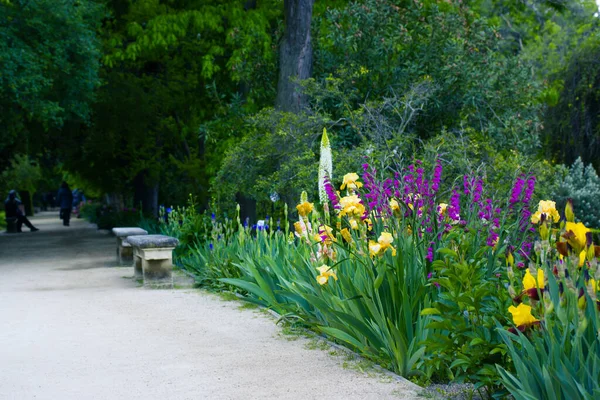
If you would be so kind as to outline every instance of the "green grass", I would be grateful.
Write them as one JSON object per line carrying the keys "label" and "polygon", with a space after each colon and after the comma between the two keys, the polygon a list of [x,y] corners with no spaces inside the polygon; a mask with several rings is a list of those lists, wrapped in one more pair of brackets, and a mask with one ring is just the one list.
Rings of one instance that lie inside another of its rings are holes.
{"label": "green grass", "polygon": [[0,230],[5,230],[6,226],[5,215],[5,211],[0,211]]}

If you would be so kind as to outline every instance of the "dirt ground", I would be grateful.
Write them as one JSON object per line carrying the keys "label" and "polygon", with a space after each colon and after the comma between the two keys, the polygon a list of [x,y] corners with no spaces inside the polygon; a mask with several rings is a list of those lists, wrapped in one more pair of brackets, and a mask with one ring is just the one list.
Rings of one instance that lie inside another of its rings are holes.
{"label": "dirt ground", "polygon": [[416,399],[418,387],[405,381],[397,381],[373,372],[363,372],[360,363],[345,361],[344,356],[335,356],[310,339],[285,336],[271,318],[258,310],[240,308],[241,302],[224,300],[214,295],[195,289],[153,290],[143,289],[132,279],[133,269],[129,267],[115,267],[115,238],[81,220],[73,220],[70,228],[61,226],[57,213],[43,213],[31,220],[41,231],[32,233],[26,228],[22,234],[0,234],[0,399],[145,399]]}

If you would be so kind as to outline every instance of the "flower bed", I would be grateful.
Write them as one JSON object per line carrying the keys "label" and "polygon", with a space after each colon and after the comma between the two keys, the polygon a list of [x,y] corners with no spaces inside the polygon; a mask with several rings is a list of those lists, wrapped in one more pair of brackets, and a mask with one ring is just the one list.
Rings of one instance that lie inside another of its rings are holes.
{"label": "flower bed", "polygon": [[304,195],[297,207],[298,218],[289,233],[287,220],[279,230],[253,230],[238,219],[221,224],[212,219],[212,233],[196,243],[181,261],[199,276],[199,281],[216,286],[235,286],[246,295],[247,300],[272,308],[290,322],[303,324],[336,340],[389,369],[420,382],[473,382],[475,389],[499,398],[509,393],[516,398],[594,398],[599,394],[600,354],[597,289],[599,275],[597,258],[600,254],[587,228],[575,221],[569,204],[563,221],[552,201],[541,201],[536,210],[531,203],[536,178],[519,175],[505,201],[487,197],[483,177],[467,176],[445,196],[438,195],[443,165],[437,162],[429,180],[419,161],[404,170],[383,178],[375,169],[365,164],[361,178],[355,173],[346,174],[338,190],[326,175],[322,178],[326,200],[319,208]]}

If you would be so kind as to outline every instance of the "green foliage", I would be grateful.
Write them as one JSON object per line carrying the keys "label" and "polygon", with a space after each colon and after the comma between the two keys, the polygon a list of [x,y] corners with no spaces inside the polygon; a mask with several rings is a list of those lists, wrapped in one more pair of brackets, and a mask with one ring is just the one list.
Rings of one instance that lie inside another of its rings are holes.
{"label": "green foliage", "polygon": [[139,219],[140,221],[141,214],[139,210],[126,208],[120,209],[100,203],[90,203],[82,206],[80,210],[81,216],[90,222],[96,224],[99,229],[104,229],[109,230],[115,227],[126,227],[137,226]]}
{"label": "green foliage", "polygon": [[477,238],[469,233],[452,232],[446,238],[453,251],[446,248],[438,250],[440,259],[433,262],[435,274],[434,280],[441,288],[433,308],[425,310],[433,321],[428,326],[432,331],[425,340],[427,357],[425,363],[436,380],[461,382],[468,381],[475,383],[475,389],[485,387],[489,393],[498,393],[501,383],[494,364],[504,365],[507,361],[505,355],[506,351],[500,336],[495,330],[496,319],[503,314],[509,297],[500,278],[502,270],[492,257],[485,257],[487,248],[481,247],[473,254],[472,247]]}
{"label": "green foliage", "polygon": [[0,182],[3,184],[0,187],[2,192],[7,192],[13,189],[27,191],[32,195],[36,192],[37,184],[43,175],[38,164],[34,161],[30,159],[28,155],[24,155],[16,154],[10,161],[9,167],[0,175]]}
{"label": "green foliage", "polygon": [[[513,149],[498,149],[477,131],[468,130],[461,132],[457,136],[445,131],[428,141],[423,147],[424,160],[431,166],[438,157],[445,161],[444,168],[446,176],[459,176],[473,174],[481,176],[485,178],[490,197],[495,198],[502,198],[509,192],[516,176],[523,173],[532,175],[537,178],[533,204],[539,200],[554,199],[557,184],[562,180],[562,167],[552,165],[548,160],[540,159],[534,155],[529,154]],[[453,182],[445,180],[442,187],[442,191],[448,191]]]}
{"label": "green foliage", "polygon": [[575,214],[587,227],[600,228],[600,211],[597,206],[597,202],[600,197],[600,180],[592,164],[585,165],[579,157],[569,169],[565,171],[555,192],[553,198],[558,204],[559,209],[564,209],[568,198],[573,199],[573,203]]}
{"label": "green foliage", "polygon": [[598,97],[600,85],[600,76],[596,67],[597,58],[600,53],[600,31],[596,22],[589,31],[580,36],[580,40],[574,47],[574,52],[562,69],[553,76],[555,80],[560,81],[560,94],[553,106],[548,109],[546,115],[546,127],[544,137],[544,143],[555,161],[570,164],[574,162],[577,157],[582,157],[584,162],[593,164],[595,168],[600,168],[599,156],[600,148],[597,144],[600,137],[598,130]]}
{"label": "green foliage", "polygon": [[69,121],[90,119],[90,103],[94,98],[96,89],[100,83],[98,75],[100,52],[97,31],[104,13],[100,4],[92,0],[40,0],[0,2],[0,100],[0,125],[4,126],[0,133],[0,155],[8,156],[3,150],[17,148],[21,151],[29,152],[29,146],[40,150],[41,144],[54,145],[41,134],[45,129],[62,126]]}
{"label": "green foliage", "polygon": [[315,74],[324,89],[330,85],[331,78],[344,80],[328,96],[319,98],[317,105],[335,120],[341,119],[358,135],[373,136],[368,130],[358,128],[349,112],[356,110],[359,117],[367,120],[371,115],[360,112],[360,105],[370,102],[372,110],[380,108],[383,112],[396,111],[398,107],[385,108],[387,98],[399,97],[404,104],[396,117],[387,123],[373,118],[370,129],[408,131],[423,139],[429,138],[445,128],[451,131],[467,127],[478,131],[498,148],[516,148],[530,152],[538,145],[539,124],[535,99],[538,94],[537,82],[531,80],[529,69],[516,57],[498,52],[499,36],[487,22],[461,5],[428,2],[423,6],[410,2],[368,0],[364,2],[351,2],[346,8],[330,10],[318,23],[319,33],[316,48]]}
{"label": "green foliage", "polygon": [[270,101],[274,95],[275,53],[273,30],[282,11],[271,2],[259,2],[255,8],[245,6],[245,2],[195,1],[162,2],[153,0],[134,2],[108,1],[108,8],[113,12],[102,30],[104,49],[102,76],[105,82],[98,92],[98,101],[94,108],[94,125],[86,130],[74,125],[64,132],[67,141],[84,144],[78,148],[61,149],[66,168],[75,171],[107,192],[121,192],[130,198],[134,185],[139,193],[141,186],[152,187],[159,182],[161,203],[184,204],[189,193],[194,193],[203,207],[207,207],[209,181],[220,165],[225,148],[244,134],[239,128],[241,117]]}
{"label": "green foliage", "polygon": [[209,215],[198,213],[198,206],[194,198],[190,195],[188,199],[188,204],[184,207],[176,207],[167,209],[161,207],[159,215],[159,223],[158,228],[161,234],[169,236],[175,237],[180,241],[180,245],[176,250],[176,257],[185,257],[187,253],[192,251],[192,246],[196,243],[205,242],[210,231],[211,221]]}
{"label": "green foliage", "polygon": [[290,203],[305,190],[316,193],[319,156],[319,142],[323,128],[322,118],[278,112],[272,109],[264,109],[250,120],[249,132],[242,141],[229,148],[222,165],[216,177],[213,190],[219,202],[232,201],[237,193],[247,194],[258,200],[268,200],[272,193],[278,193],[285,202]]}

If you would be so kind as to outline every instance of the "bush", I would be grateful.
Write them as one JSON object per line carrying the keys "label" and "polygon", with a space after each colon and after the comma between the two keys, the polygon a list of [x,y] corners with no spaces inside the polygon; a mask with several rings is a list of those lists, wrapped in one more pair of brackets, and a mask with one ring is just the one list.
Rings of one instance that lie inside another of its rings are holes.
{"label": "bush", "polygon": [[597,202],[600,197],[600,179],[591,163],[587,167],[579,157],[568,170],[564,178],[559,184],[554,197],[558,203],[560,208],[564,207],[568,198],[573,199],[573,204],[575,213],[584,224],[590,227],[596,228],[600,228],[600,210],[597,205]]}
{"label": "bush", "polygon": [[125,227],[138,226],[139,221],[143,216],[141,212],[134,208],[124,208],[119,210],[115,207],[99,203],[88,203],[81,207],[80,212],[83,218],[97,225],[98,229],[111,229],[115,227]]}

